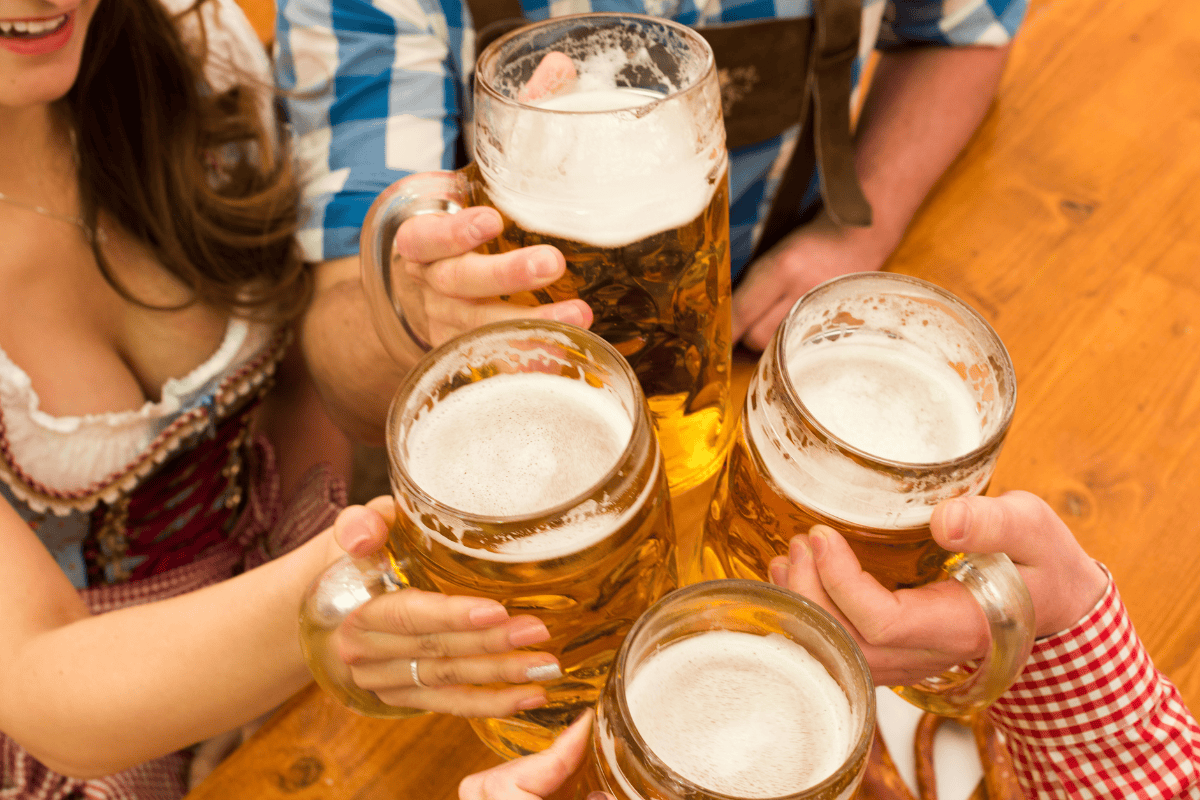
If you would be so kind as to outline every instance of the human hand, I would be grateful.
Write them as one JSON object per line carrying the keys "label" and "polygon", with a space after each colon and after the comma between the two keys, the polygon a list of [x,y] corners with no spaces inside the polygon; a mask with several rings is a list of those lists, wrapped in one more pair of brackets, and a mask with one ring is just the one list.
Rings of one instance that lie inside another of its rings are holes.
{"label": "human hand", "polygon": [[503,222],[497,210],[481,206],[468,208],[454,214],[424,214],[407,219],[396,232],[394,253],[400,258],[407,284],[398,288],[398,299],[410,327],[430,345],[436,346],[461,333],[487,323],[503,320],[533,318],[554,320],[587,328],[592,324],[592,311],[584,300],[572,299],[534,307],[500,300],[499,296],[532,291],[549,285],[565,274],[566,262],[560,251],[550,245],[535,245],[499,254],[480,254],[473,250],[500,234]]}
{"label": "human hand", "polygon": [[[793,537],[788,556],[775,557],[770,564],[771,581],[812,599],[837,617],[861,645],[876,682],[882,685],[909,685],[985,654],[989,641],[988,627],[981,611],[965,588],[955,581],[941,581],[922,587],[889,592],[861,568],[845,539],[826,526],[815,526],[808,536]],[[1013,491],[998,497],[957,498],[938,505],[930,522],[935,540],[946,549],[960,552],[1005,553],[1013,560],[1033,599],[1037,636],[1046,636],[1069,628],[1093,608],[1104,592],[1109,578],[1077,542],[1069,529],[1046,503],[1029,492]]]}
{"label": "human hand", "polygon": [[[590,708],[561,734],[549,748],[536,754],[525,756],[468,776],[461,781],[459,787],[459,800],[543,800],[559,789],[581,764],[595,714]],[[593,791],[586,800],[614,800],[608,794]]]}
{"label": "human hand", "polygon": [[[504,717],[545,704],[545,689],[528,682],[561,677],[557,660],[550,654],[515,650],[545,641],[551,637],[544,624],[532,615],[509,617],[507,608],[493,600],[408,589],[375,597],[350,613],[333,634],[331,645],[349,668],[354,682],[387,704],[471,717]],[[365,506],[350,506],[339,513],[333,534],[342,548],[353,557],[362,558],[377,552],[383,544],[394,515],[393,499],[381,496]],[[496,688],[480,688],[480,684],[519,684]]]}
{"label": "human hand", "polygon": [[810,222],[792,232],[750,265],[733,296],[733,340],[759,351],[765,348],[774,333],[797,300],[810,289],[822,282],[848,273],[879,270],[897,242],[877,229],[839,226],[823,211]]}

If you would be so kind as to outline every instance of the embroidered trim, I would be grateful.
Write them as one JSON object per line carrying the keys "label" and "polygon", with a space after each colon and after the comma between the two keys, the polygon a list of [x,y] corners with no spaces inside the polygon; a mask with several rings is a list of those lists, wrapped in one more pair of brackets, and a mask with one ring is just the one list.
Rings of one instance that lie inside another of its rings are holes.
{"label": "embroidered trim", "polygon": [[198,406],[182,414],[161,431],[140,456],[125,468],[85,488],[66,491],[47,486],[28,475],[13,460],[1,409],[0,414],[0,476],[10,487],[16,497],[37,512],[49,511],[63,516],[75,510],[89,512],[100,502],[111,504],[130,491],[155,467],[177,452],[186,440],[218,421],[236,404],[257,390],[265,390],[291,341],[290,330],[277,331],[260,353],[222,381],[214,393],[212,403]]}

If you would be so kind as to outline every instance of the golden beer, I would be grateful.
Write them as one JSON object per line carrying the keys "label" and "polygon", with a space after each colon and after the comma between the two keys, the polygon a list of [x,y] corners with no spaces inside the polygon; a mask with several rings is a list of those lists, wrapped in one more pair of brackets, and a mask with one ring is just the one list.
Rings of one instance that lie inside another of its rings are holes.
{"label": "golden beer", "polygon": [[844,534],[865,570],[890,589],[920,586],[950,574],[970,588],[992,622],[992,654],[974,677],[948,676],[923,700],[914,688],[905,695],[931,710],[949,714],[986,704],[1004,691],[1022,668],[1032,642],[1032,613],[1027,591],[1007,557],[952,554],[935,544],[928,525],[935,505],[946,499],[982,493],[989,482],[1016,404],[1013,368],[999,338],[981,317],[955,297],[924,281],[884,272],[841,277],[815,288],[796,304],[768,347],[751,382],[734,445],[710,508],[704,534],[702,573],[707,577],[765,578],[770,559],[787,552],[790,538],[822,523]]}
{"label": "golden beer", "polygon": [[[389,469],[397,516],[388,541],[396,573],[392,581],[498,600],[514,614],[532,613],[544,621],[552,637],[535,648],[556,655],[565,675],[546,684],[548,705],[507,718],[471,721],[483,742],[505,758],[540,750],[597,698],[619,643],[643,610],[676,585],[674,538],[665,473],[642,394],[626,362],[609,344],[583,329],[551,322],[519,321],[486,325],[455,339],[431,353],[414,368],[395,398],[388,419]],[[343,699],[358,692],[352,707],[374,716],[406,716],[414,711],[387,707],[369,694],[353,687],[337,691]]]}
{"label": "golden beer", "polygon": [[[512,302],[534,305],[579,297],[594,311],[593,329],[629,360],[643,388],[664,455],[671,493],[678,494],[716,474],[732,440],[736,414],[730,403],[731,305],[727,160],[719,88],[710,47],[695,31],[670,21],[638,15],[590,14],[548,20],[524,27],[492,43],[480,57],[476,68],[472,163],[459,172],[405,178],[379,196],[363,227],[364,278],[384,344],[401,337],[394,308],[405,306],[403,272],[390,262],[390,240],[403,217],[426,211],[484,204],[497,208],[505,222],[502,234],[481,249],[493,254],[536,244],[549,244],[564,252],[567,274],[546,289],[509,297]],[[568,57],[578,73],[552,96],[524,100],[526,85],[547,53]]]}
{"label": "golden beer", "polygon": [[696,584],[668,595],[642,617],[622,647],[597,708],[597,718],[585,764],[567,796],[580,800],[598,789],[623,800],[707,800],[711,798],[793,798],[797,800],[843,800],[852,796],[864,773],[874,731],[875,692],[865,660],[851,638],[825,612],[791,592],[757,582],[730,580]]}

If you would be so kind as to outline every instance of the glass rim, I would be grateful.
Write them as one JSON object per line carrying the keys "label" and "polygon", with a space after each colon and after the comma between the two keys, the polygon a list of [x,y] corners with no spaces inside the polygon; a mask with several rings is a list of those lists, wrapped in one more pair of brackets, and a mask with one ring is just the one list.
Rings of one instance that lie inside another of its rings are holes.
{"label": "glass rim", "polygon": [[[636,110],[640,113],[703,87],[710,74],[716,71],[715,56],[709,43],[691,27],[669,19],[643,14],[623,12],[587,12],[553,17],[528,23],[506,33],[489,43],[477,57],[474,71],[476,88],[502,104],[553,114],[566,115],[597,115]],[[561,26],[566,27],[582,20],[595,20],[616,22],[627,20],[644,25],[648,23],[675,31],[694,44],[698,45],[705,54],[705,62],[698,70],[696,78],[676,90],[634,108],[586,110],[549,109],[517,100],[498,91],[485,76],[488,68],[500,56],[502,49],[514,39],[531,33],[538,29]]]}
{"label": "glass rim", "polygon": [[[487,323],[460,334],[427,352],[407,374],[391,400],[385,424],[385,449],[390,471],[394,469],[404,480],[405,488],[413,493],[419,501],[440,513],[451,515],[471,524],[488,525],[529,524],[554,520],[577,506],[613,480],[632,456],[637,443],[651,430],[644,393],[631,366],[610,343],[587,329],[557,321],[526,318]],[[527,514],[500,516],[472,513],[449,505],[437,499],[416,482],[394,450],[399,444],[392,440],[401,408],[420,383],[438,364],[445,355],[472,341],[504,331],[548,331],[584,341],[596,347],[612,359],[615,373],[623,375],[632,389],[632,427],[628,442],[612,467],[594,483],[576,495],[554,506]],[[654,469],[662,469],[659,462]]]}
{"label": "glass rim", "polygon": [[[825,281],[810,289],[796,301],[779,327],[770,345],[774,357],[781,366],[782,381],[789,401],[810,425],[839,449],[869,464],[904,472],[931,472],[961,467],[988,457],[1006,437],[1015,412],[1017,393],[1014,364],[1004,342],[992,326],[977,310],[953,293],[927,280],[898,273],[873,271],[845,274]],[[1009,377],[1010,392],[999,423],[993,432],[987,436],[973,449],[955,458],[932,462],[910,462],[884,457],[856,447],[828,429],[802,401],[787,368],[787,346],[804,303],[829,292],[831,286],[854,282],[875,282],[894,285],[906,285],[933,294],[967,317],[975,321],[1002,359],[1003,373]]]}
{"label": "glass rim", "polygon": [[[613,661],[609,680],[621,680],[620,691],[615,692],[615,699],[620,713],[628,723],[628,731],[641,751],[651,754],[670,779],[702,796],[718,800],[806,800],[830,788],[844,778],[847,772],[866,760],[874,740],[876,724],[875,684],[864,654],[845,627],[830,613],[799,593],[763,581],[738,578],[726,578],[697,582],[669,592],[647,609],[634,623],[622,642]],[[791,794],[750,799],[726,794],[701,786],[681,775],[658,757],[644,740],[632,721],[624,689],[627,660],[635,640],[662,609],[696,596],[715,593],[731,599],[752,602],[757,598],[803,609],[820,630],[845,644],[856,673],[864,677],[866,698],[861,732],[843,763],[830,775],[821,781]]]}

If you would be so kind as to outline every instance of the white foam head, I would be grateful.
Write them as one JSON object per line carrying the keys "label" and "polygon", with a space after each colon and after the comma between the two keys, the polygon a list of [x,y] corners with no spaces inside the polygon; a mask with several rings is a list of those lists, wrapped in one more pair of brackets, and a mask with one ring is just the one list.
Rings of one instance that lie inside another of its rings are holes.
{"label": "white foam head", "polygon": [[[610,472],[623,455],[632,435],[633,423],[621,402],[607,391],[570,378],[540,373],[496,376],[461,387],[419,414],[407,432],[402,457],[411,479],[431,497],[456,510],[479,516],[507,517],[532,515],[555,508],[592,488]],[[586,507],[575,514],[573,523],[510,540],[496,553],[470,550],[477,557],[522,561],[574,552],[597,541],[616,527],[612,515],[588,515]],[[445,539],[446,545],[464,550],[459,543]]]}
{"label": "white foam head", "polygon": [[[940,464],[968,454],[983,443],[985,437],[978,402],[957,372],[946,361],[907,341],[868,330],[860,330],[850,335],[789,348],[787,371],[801,401],[822,426],[845,443],[876,458],[912,464]],[[850,524],[885,529],[919,527],[928,523],[933,506],[921,495],[905,491],[895,477],[863,467],[840,452],[811,440],[799,444],[770,436],[765,427],[783,428],[786,424],[769,418],[785,412],[768,404],[746,427],[778,488],[796,502]]]}
{"label": "white foam head", "polygon": [[879,333],[861,331],[838,339],[795,348],[789,354],[788,373],[801,401],[826,429],[857,449],[880,458],[909,463],[937,463],[952,460],[968,453],[982,443],[983,435],[975,400],[964,382],[948,363],[905,341]]}
{"label": "white foam head", "polygon": [[493,204],[527,230],[606,248],[625,245],[694,220],[705,209],[725,171],[725,153],[719,112],[705,113],[712,102],[719,111],[717,82],[712,81],[712,98],[664,94],[618,85],[616,76],[627,64],[653,64],[645,49],[630,54],[618,46],[575,61],[579,77],[572,92],[549,98],[536,107],[512,108],[497,126],[506,128],[496,136],[505,142],[499,148],[489,135],[476,136],[476,155]]}
{"label": "white foam head", "polygon": [[852,713],[845,693],[824,668],[804,647],[776,633],[766,636],[730,631],[710,631],[668,644],[645,660],[626,683],[626,697],[633,724],[652,751],[677,773],[701,787],[735,797],[764,798],[796,793],[829,777],[846,761],[853,749]]}

